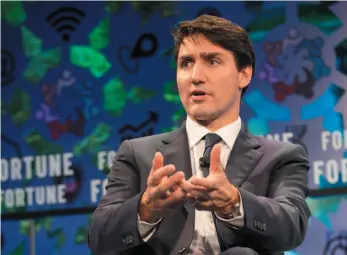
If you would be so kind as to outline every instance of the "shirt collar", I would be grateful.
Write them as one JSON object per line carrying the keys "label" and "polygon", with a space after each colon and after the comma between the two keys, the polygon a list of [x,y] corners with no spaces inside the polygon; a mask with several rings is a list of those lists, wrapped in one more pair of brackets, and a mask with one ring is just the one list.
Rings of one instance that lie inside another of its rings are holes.
{"label": "shirt collar", "polygon": [[[237,117],[239,118],[235,121],[225,126],[214,132],[215,133],[219,135],[223,140],[230,150],[233,146],[242,126],[240,117]],[[189,146],[190,149],[196,145],[206,134],[211,132],[208,129],[194,121],[188,116],[187,115],[186,126],[187,134],[188,138]]]}

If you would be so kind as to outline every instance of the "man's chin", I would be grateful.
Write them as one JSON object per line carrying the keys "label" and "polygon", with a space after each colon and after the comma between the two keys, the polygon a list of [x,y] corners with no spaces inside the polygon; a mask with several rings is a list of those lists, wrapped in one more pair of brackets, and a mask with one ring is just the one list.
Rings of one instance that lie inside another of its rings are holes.
{"label": "man's chin", "polygon": [[207,122],[213,120],[213,115],[214,117],[213,113],[209,112],[207,112],[195,111],[190,114],[193,119],[199,122]]}

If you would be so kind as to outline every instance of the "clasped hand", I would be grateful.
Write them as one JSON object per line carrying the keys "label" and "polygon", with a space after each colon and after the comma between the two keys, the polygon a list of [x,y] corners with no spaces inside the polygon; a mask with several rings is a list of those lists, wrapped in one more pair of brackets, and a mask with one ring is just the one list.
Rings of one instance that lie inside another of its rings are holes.
{"label": "clasped hand", "polygon": [[139,207],[139,213],[141,220],[149,222],[154,222],[160,218],[174,211],[185,203],[191,203],[196,209],[201,210],[214,211],[222,215],[229,215],[232,211],[233,207],[239,200],[239,194],[237,190],[228,180],[224,170],[220,161],[220,155],[221,149],[220,145],[215,145],[211,151],[210,160],[210,174],[205,178],[201,178],[194,176],[187,180],[185,178],[184,172],[176,170],[174,165],[163,165],[163,155],[159,152],[156,153],[152,163],[152,167],[147,182],[147,188],[141,199]]}

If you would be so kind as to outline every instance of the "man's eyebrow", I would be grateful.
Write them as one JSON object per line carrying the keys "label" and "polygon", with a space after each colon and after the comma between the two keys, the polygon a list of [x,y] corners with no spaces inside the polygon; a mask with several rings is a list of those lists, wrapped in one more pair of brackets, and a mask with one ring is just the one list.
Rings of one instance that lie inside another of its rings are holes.
{"label": "man's eyebrow", "polygon": [[185,55],[181,55],[179,58],[180,60],[193,59],[194,58],[193,55],[189,54]]}
{"label": "man's eyebrow", "polygon": [[223,55],[219,52],[203,52],[199,54],[201,58],[208,58],[220,56]]}
{"label": "man's eyebrow", "polygon": [[[205,59],[215,57],[221,56],[223,54],[219,52],[202,52],[198,55],[202,58]],[[188,55],[182,55],[178,58],[181,60],[192,59],[195,57],[191,54],[186,54]]]}

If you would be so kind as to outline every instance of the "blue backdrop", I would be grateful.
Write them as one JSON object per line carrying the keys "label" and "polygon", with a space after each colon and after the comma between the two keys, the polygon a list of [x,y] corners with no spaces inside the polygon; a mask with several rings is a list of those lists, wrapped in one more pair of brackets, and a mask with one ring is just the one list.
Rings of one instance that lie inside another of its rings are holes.
{"label": "blue backdrop", "polygon": [[[347,92],[347,19],[344,12],[347,8],[346,2],[120,2],[16,2],[2,2],[1,91],[2,148],[1,163],[2,217],[32,217],[32,213],[53,211],[54,215],[35,220],[36,254],[73,254],[77,252],[87,253],[86,228],[90,215],[58,216],[74,209],[87,212],[96,205],[102,194],[108,168],[122,140],[172,130],[181,124],[184,114],[177,92],[175,80],[175,66],[172,53],[173,42],[170,31],[177,22],[193,18],[202,13],[206,13],[223,16],[242,26],[249,32],[256,54],[255,76],[243,100],[241,112],[242,119],[252,133],[290,142],[303,144],[308,152],[311,162],[309,185],[313,196],[331,194],[335,196],[307,198],[313,213],[307,240],[294,254],[335,254],[332,247],[336,243],[347,249],[346,221],[342,217],[347,208],[345,195],[339,194],[347,187]],[[21,219],[2,222],[3,254],[29,254],[29,221]]]}

